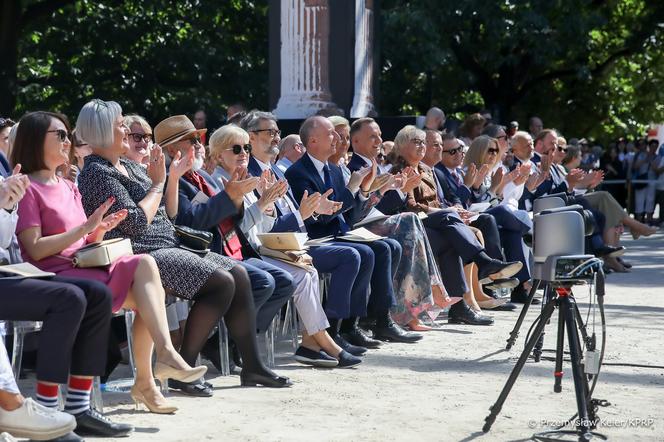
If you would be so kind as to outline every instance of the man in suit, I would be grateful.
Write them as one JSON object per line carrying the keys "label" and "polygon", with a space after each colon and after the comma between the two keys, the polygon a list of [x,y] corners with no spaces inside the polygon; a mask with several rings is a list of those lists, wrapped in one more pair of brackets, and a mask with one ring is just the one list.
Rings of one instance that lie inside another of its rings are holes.
{"label": "man in suit", "polygon": [[[342,203],[342,209],[331,215],[321,215],[316,219],[310,218],[305,224],[310,235],[315,238],[331,235],[336,237],[345,234],[356,220],[357,214],[363,211],[368,195],[367,191],[372,181],[364,180],[371,171],[364,170],[353,173],[347,185],[338,166],[327,162],[328,158],[335,152],[335,146],[339,139],[333,125],[327,118],[317,116],[306,119],[300,130],[300,137],[307,150],[306,154],[289,168],[285,175],[289,182],[296,198],[301,198],[306,190],[309,194],[316,192],[324,193],[331,188],[333,192],[330,198]],[[376,320],[374,335],[378,339],[402,342],[413,342],[422,338],[420,334],[406,332],[391,319],[390,310],[395,302],[392,280],[401,256],[401,245],[390,238],[366,243],[343,242],[347,246],[355,248],[362,256],[374,256],[375,268],[371,275],[371,293],[367,309],[367,314]],[[358,318],[352,318],[353,322]]]}
{"label": "man in suit", "polygon": [[[363,255],[347,243],[339,242],[310,248],[308,253],[313,259],[313,264],[320,274],[331,274],[325,311],[330,325],[328,332],[339,346],[353,354],[363,353],[363,348],[377,348],[381,342],[371,338],[358,327],[355,318],[366,315],[367,296],[374,264],[370,251]],[[272,146],[274,139],[266,135],[264,129],[269,128],[278,130],[277,121],[273,114],[265,112],[251,112],[242,120],[241,124],[249,134],[252,152],[248,168],[250,175],[259,176],[266,170],[270,170],[280,180],[286,180],[284,173],[273,163],[274,153]],[[305,221],[309,218],[309,214],[303,215],[303,209],[299,204],[306,204],[304,195],[299,203],[290,187],[284,197],[275,203],[276,219],[272,232],[306,232]],[[328,206],[330,202],[326,197],[322,203]],[[299,140],[299,135],[291,135]],[[322,211],[319,207],[318,211],[318,217]]]}
{"label": "man in suit", "polygon": [[[242,203],[244,194],[253,190],[256,180],[228,181],[223,191],[208,173],[202,170],[204,150],[201,144],[195,139],[194,146],[190,141],[190,137],[206,129],[196,129],[186,116],[181,115],[167,118],[154,127],[155,140],[173,159],[178,153],[183,156],[194,155],[192,169],[181,177],[179,181],[178,210],[176,224],[184,225],[199,230],[209,231],[214,235],[210,247],[212,251],[238,259],[245,268],[250,278],[257,316],[256,324],[258,333],[265,332],[273,319],[292,295],[295,289],[292,277],[286,272],[261,260],[235,225],[242,216]],[[165,143],[175,128],[182,130],[182,137]],[[208,354],[216,347],[208,344],[204,352],[217,364],[216,353]],[[183,385],[183,390],[192,390]]]}
{"label": "man in suit", "polygon": [[303,145],[298,134],[292,134],[287,136],[279,142],[279,153],[278,160],[276,163],[276,167],[283,173],[306,152],[306,150]]}

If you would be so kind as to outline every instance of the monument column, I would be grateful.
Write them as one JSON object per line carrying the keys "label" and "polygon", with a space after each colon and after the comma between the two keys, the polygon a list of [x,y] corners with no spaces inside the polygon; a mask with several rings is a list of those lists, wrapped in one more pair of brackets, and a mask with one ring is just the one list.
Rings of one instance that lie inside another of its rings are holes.
{"label": "monument column", "polygon": [[355,57],[354,80],[354,91],[353,102],[350,114],[351,118],[359,118],[367,116],[374,111],[373,96],[373,69],[374,65],[373,54],[374,0],[355,0],[355,40],[354,53]]}
{"label": "monument column", "polygon": [[276,116],[281,119],[290,119],[305,118],[315,114],[321,110],[337,108],[332,101],[329,85],[329,9],[328,0],[283,0],[281,4],[280,17],[280,97],[275,110]]}

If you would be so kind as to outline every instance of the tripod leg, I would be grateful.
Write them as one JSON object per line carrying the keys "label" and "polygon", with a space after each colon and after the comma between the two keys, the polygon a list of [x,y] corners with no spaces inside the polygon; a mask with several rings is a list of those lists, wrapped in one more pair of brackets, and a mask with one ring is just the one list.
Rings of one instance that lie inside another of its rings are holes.
{"label": "tripod leg", "polygon": [[563,390],[561,385],[563,374],[563,370],[564,344],[565,328],[564,315],[559,311],[558,319],[558,323],[556,352],[556,356],[554,374],[554,392],[559,393]]}
{"label": "tripod leg", "polygon": [[581,334],[581,338],[584,342],[588,342],[588,337],[587,330],[577,304],[575,303],[574,302],[575,318],[576,320]]}
{"label": "tripod leg", "polygon": [[510,375],[503,388],[496,402],[490,408],[491,412],[485,419],[485,423],[482,430],[485,433],[489,431],[498,414],[499,414],[506,399],[528,358],[547,322],[550,318],[558,301],[551,300],[545,307],[539,322],[535,328]]}
{"label": "tripod leg", "polygon": [[[540,362],[541,358],[545,332],[543,330],[540,335],[534,348],[533,355],[535,362]],[[544,310],[545,306],[549,303],[554,299],[553,293],[555,292],[550,285],[546,285],[544,288],[543,300],[542,305],[542,310]]]}
{"label": "tripod leg", "polygon": [[514,344],[518,336],[519,330],[525,318],[533,298],[536,292],[540,285],[541,281],[539,280],[533,280],[533,283],[527,299],[516,322],[514,327],[507,341],[506,350],[510,350]]}
{"label": "tripod leg", "polygon": [[575,311],[574,312],[575,303],[573,299],[566,295],[560,297],[560,315],[564,316],[568,336],[568,340],[577,405],[579,422],[578,431],[580,436],[589,440],[591,436],[591,429],[594,425],[589,420],[588,404],[587,397],[588,387],[586,378],[581,365],[581,359],[582,357],[578,333],[576,328]]}

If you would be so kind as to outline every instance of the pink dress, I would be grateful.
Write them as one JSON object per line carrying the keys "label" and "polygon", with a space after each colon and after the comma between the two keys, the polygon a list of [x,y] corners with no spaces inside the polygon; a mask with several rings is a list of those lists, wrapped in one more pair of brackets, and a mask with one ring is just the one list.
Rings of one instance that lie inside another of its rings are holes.
{"label": "pink dress", "polygon": [[[42,236],[48,236],[62,233],[75,228],[86,222],[87,218],[81,203],[81,196],[76,186],[69,181],[59,178],[57,184],[49,185],[32,180],[23,199],[19,202],[18,211],[19,218],[16,230],[17,235],[28,228],[40,226],[42,231]],[[126,298],[139,262],[140,255],[127,256],[119,259],[107,268],[74,268],[70,259],[64,258],[73,258],[77,250],[86,245],[86,237],[70,245],[57,256],[53,255],[38,261],[33,261],[21,246],[23,259],[45,271],[53,272],[65,276],[96,280],[102,282],[111,289],[113,296],[113,312],[120,309]]]}

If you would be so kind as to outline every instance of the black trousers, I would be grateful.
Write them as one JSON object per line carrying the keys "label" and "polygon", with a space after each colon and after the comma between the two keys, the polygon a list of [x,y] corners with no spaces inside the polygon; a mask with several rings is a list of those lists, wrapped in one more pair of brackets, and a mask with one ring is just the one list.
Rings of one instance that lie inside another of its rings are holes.
{"label": "black trousers", "polygon": [[49,280],[32,279],[14,280],[0,278],[0,320],[23,321],[43,321],[37,352],[37,379],[44,382],[67,383],[69,374],[84,376],[99,376],[104,374],[106,362],[112,303],[112,292],[99,281],[66,277],[55,277]]}

